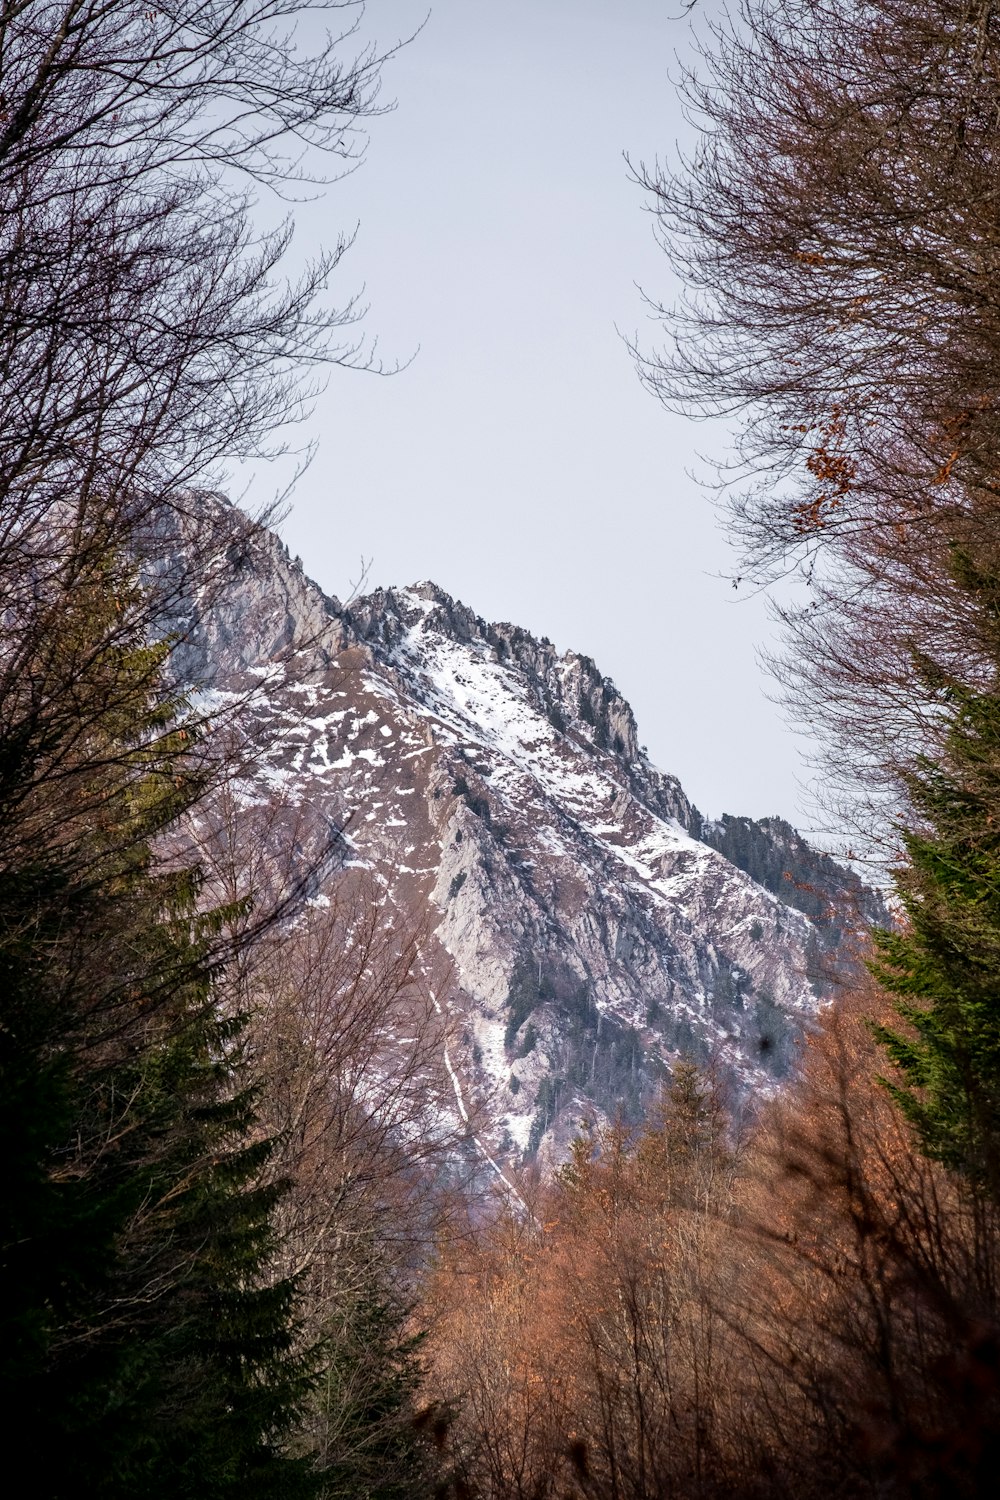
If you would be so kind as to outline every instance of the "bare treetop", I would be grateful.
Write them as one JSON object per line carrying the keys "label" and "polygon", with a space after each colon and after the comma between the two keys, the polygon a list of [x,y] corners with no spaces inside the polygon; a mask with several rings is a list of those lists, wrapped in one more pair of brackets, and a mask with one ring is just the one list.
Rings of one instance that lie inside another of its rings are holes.
{"label": "bare treetop", "polygon": [[0,7],[0,54],[3,60],[0,111],[0,165],[9,173],[55,151],[78,161],[100,151],[121,179],[179,166],[228,167],[275,185],[323,178],[311,154],[318,152],[344,159],[358,154],[357,120],[375,110],[380,59],[371,46],[352,49],[360,10],[356,0],[173,0],[163,5],[130,0],[7,0]]}

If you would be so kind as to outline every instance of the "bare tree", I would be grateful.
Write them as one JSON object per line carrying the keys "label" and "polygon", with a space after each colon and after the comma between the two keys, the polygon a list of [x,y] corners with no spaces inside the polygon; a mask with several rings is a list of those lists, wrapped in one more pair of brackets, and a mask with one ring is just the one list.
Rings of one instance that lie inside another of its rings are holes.
{"label": "bare tree", "polygon": [[[288,286],[279,271],[292,228],[257,234],[246,184],[277,184],[353,153],[358,123],[374,101],[378,62],[372,54],[343,59],[345,39],[323,33],[311,53],[293,23],[300,14],[351,14],[336,2],[301,9],[277,0],[255,5],[197,0],[148,11],[127,3],[21,1],[0,8],[0,735],[9,751],[0,758],[0,859],[17,862],[26,848],[72,847],[73,831],[102,814],[102,757],[141,780],[149,769],[149,748],[94,731],[116,714],[127,717],[139,691],[134,641],[167,635],[196,590],[204,606],[237,566],[251,523],[229,506],[204,503],[204,487],[221,482],[227,462],[273,449],[309,399],[302,376],[326,363],[358,357],[339,337],[353,310],[328,306],[324,288],[343,247],[335,247]],[[200,717],[173,703],[163,675],[165,651],[148,653],[146,687],[189,742],[202,728]],[[171,769],[198,796],[212,761],[185,753]],[[85,628],[69,629],[88,597],[100,608],[89,609]],[[131,674],[115,674],[111,663],[131,651]]]}
{"label": "bare tree", "polygon": [[536,1193],[531,1218],[503,1213],[480,1228],[472,1253],[462,1249],[444,1257],[430,1300],[441,1307],[431,1335],[433,1393],[458,1407],[452,1435],[459,1471],[475,1492],[501,1500],[540,1500],[560,1494],[640,1500],[666,1495],[700,1496],[715,1493],[725,1424],[724,1369],[733,1350],[719,1308],[736,1161],[718,1100],[693,1067],[682,1069],[657,1119],[639,1133],[613,1125],[578,1138],[570,1162]]}
{"label": "bare tree", "polygon": [[[230,1001],[246,973],[249,947],[289,915],[283,895],[252,917],[206,909],[199,865],[177,859],[178,827],[234,769],[198,746],[206,716],[190,711],[168,675],[176,625],[195,591],[203,608],[237,568],[253,523],[208,496],[232,461],[278,449],[309,399],[303,380],[329,363],[365,361],[343,334],[354,310],[329,306],[325,289],[343,246],[321,257],[290,285],[281,270],[292,229],[255,230],[252,190],[317,175],[355,150],[355,128],[373,102],[377,59],[339,60],[345,42],[323,35],[310,55],[298,15],[348,13],[342,6],[192,2],[147,9],[119,0],[0,3],[0,962],[5,1180],[2,1231],[5,1408],[9,1420],[75,1434],[39,1442],[39,1492],[98,1487],[113,1494],[155,1483],[176,1494],[196,1436],[205,1462],[197,1483],[230,1485],[255,1459],[277,1461],[310,1379],[294,1335],[295,1284],[269,1266],[277,1185],[261,1179],[271,1146],[260,1137]],[[263,1338],[236,1357],[224,1350],[227,1296],[246,1313]],[[232,1452],[242,1381],[254,1413]],[[243,1250],[241,1269],[230,1275],[223,1262]]]}
{"label": "bare tree", "polygon": [[737,15],[714,26],[700,66],[682,85],[702,134],[693,155],[675,169],[639,166],[635,175],[651,191],[658,234],[687,288],[678,306],[659,308],[669,340],[660,353],[640,355],[645,381],[661,399],[686,410],[741,415],[736,461],[723,478],[734,487],[731,521],[743,548],[742,574],[760,583],[796,571],[806,594],[783,612],[793,646],[784,669],[796,713],[831,736],[823,768],[828,788],[856,803],[859,778],[875,799],[859,816],[870,833],[878,806],[905,799],[900,768],[934,740],[942,703],[921,659],[932,655],[942,670],[989,676],[989,656],[973,603],[955,586],[954,549],[972,552],[983,567],[995,561],[1000,313],[997,294],[996,148],[1000,74],[1000,16],[991,0],[880,0],[874,5],[817,0],[745,0]]}

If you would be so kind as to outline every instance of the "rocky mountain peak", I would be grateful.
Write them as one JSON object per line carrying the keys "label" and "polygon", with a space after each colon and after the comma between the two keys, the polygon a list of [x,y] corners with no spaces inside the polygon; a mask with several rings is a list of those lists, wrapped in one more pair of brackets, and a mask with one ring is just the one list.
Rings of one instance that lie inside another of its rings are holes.
{"label": "rocky mountain peak", "polygon": [[428,660],[447,654],[449,644],[465,651],[470,658],[508,678],[535,711],[559,734],[577,745],[615,762],[615,773],[647,800],[651,799],[663,816],[676,819],[684,829],[698,831],[701,817],[686,798],[677,779],[655,769],[640,748],[633,710],[610,678],[602,675],[590,657],[571,651],[560,654],[551,642],[509,622],[487,622],[432,582],[425,581],[406,588],[380,589],[354,602],[343,614],[344,620],[384,663],[396,668],[416,688]]}
{"label": "rocky mountain peak", "polygon": [[[244,795],[265,805],[278,796],[293,810],[296,848],[320,847],[332,826],[344,828],[344,860],[319,872],[316,896],[361,868],[370,872],[403,930],[424,929],[423,972],[451,977],[434,999],[454,1020],[448,1067],[460,1112],[472,1095],[491,1098],[495,1122],[491,1153],[558,1155],[581,1118],[619,1113],[636,1118],[678,1056],[713,1062],[742,1089],[771,1088],[792,1064],[796,1037],[820,1001],[830,908],[847,884],[785,824],[732,819],[705,826],[675,778],[654,768],[639,747],[632,708],[591,660],[508,623],[489,623],[433,583],[377,590],[344,606],[310,582],[269,532],[251,535],[232,589],[195,610],[190,659],[201,686],[222,699],[256,681],[253,739],[261,749]],[[822,901],[804,896],[815,874],[824,883]]]}

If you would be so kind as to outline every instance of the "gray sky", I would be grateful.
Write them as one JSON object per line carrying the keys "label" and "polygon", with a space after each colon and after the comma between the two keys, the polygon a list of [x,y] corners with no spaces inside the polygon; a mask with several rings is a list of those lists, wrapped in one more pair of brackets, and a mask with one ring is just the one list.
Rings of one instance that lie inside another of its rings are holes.
{"label": "gray sky", "polygon": [[[642,388],[616,326],[652,344],[657,339],[635,284],[668,301],[674,285],[623,159],[669,155],[687,134],[670,77],[691,39],[677,0],[437,0],[420,35],[385,70],[382,96],[398,108],[372,123],[365,166],[297,213],[301,249],[360,224],[356,243],[337,275],[340,296],[365,286],[367,332],[386,361],[414,361],[393,379],[336,371],[308,429],[320,446],[282,530],[290,547],[327,591],[348,594],[361,554],[372,560],[368,587],[432,579],[487,618],[507,619],[593,657],[630,700],[654,761],[676,774],[703,812],[777,813],[803,822],[802,761],[754,656],[773,636],[762,601],[739,602],[724,578],[731,559],[711,506],[688,474],[702,452],[720,452],[725,432],[666,414]],[[384,45],[418,26],[428,9],[420,0],[371,0],[365,25]]]}

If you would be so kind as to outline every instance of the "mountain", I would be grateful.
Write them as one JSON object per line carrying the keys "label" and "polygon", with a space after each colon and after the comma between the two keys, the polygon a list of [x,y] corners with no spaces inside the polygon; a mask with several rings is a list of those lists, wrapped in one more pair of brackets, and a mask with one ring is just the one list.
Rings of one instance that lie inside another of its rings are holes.
{"label": "mountain", "polygon": [[203,706],[247,699],[255,751],[242,788],[246,803],[283,807],[273,858],[294,848],[305,861],[344,831],[313,879],[312,902],[321,904],[352,869],[365,868],[377,882],[400,930],[422,928],[421,964],[441,987],[434,999],[454,1020],[448,1063],[460,1110],[474,1097],[490,1097],[496,1150],[509,1156],[559,1156],[581,1120],[618,1113],[635,1120],[673,1060],[683,1054],[712,1065],[743,1091],[772,1088],[791,1066],[795,1044],[829,984],[826,961],[849,914],[882,918],[878,900],[852,875],[778,819],[704,821],[675,778],[655,768],[640,747],[632,709],[591,660],[509,624],[489,624],[432,583],[378,591],[343,606],[310,582],[273,534],[250,526],[237,551],[235,581],[222,595],[193,603],[180,666]]}

